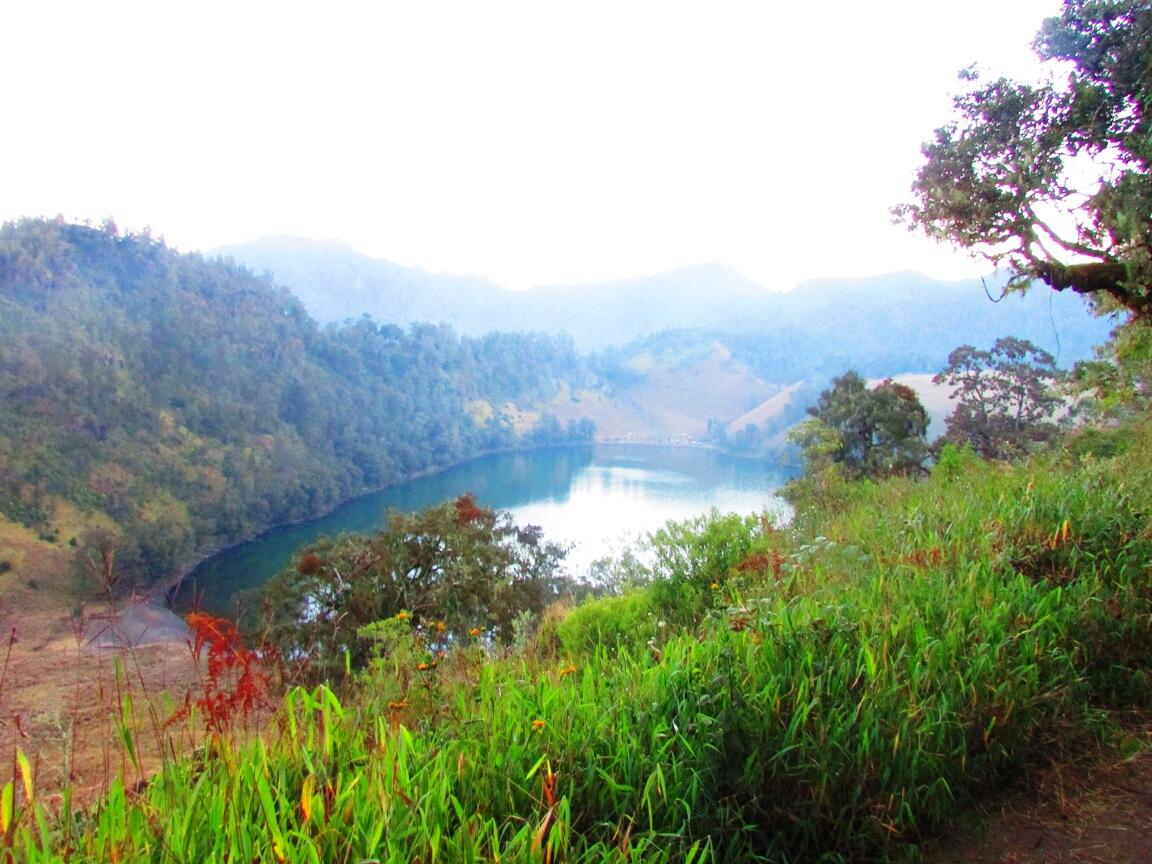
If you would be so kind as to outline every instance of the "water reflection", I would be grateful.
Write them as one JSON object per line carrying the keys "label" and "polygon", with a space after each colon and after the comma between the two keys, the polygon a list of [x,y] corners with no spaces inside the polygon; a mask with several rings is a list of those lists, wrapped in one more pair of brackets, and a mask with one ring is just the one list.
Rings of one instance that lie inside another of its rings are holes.
{"label": "water reflection", "polygon": [[771,492],[786,479],[778,467],[751,460],[738,460],[708,451],[661,448],[644,450],[650,466],[642,466],[643,460],[605,448],[597,452],[596,462],[575,472],[568,495],[561,501],[530,501],[510,508],[518,522],[545,526],[548,537],[572,545],[567,561],[573,572],[583,573],[594,560],[614,552],[671,520],[688,519],[714,509],[724,512],[754,513],[766,510],[783,516],[785,507]]}
{"label": "water reflection", "polygon": [[629,445],[599,445],[487,456],[446,471],[415,479],[349,502],[315,522],[281,528],[210,559],[197,568],[173,600],[173,607],[184,611],[198,604],[212,612],[233,612],[237,592],[257,588],[287,564],[295,550],[322,535],[347,531],[369,533],[380,529],[389,510],[414,511],[471,491],[483,505],[512,511],[517,522],[543,526],[547,538],[573,545],[568,566],[581,573],[592,561],[637,536],[659,528],[666,520],[689,518],[715,508],[725,512],[753,513],[782,507],[772,493],[790,476],[785,468],[762,460],[744,459],[702,449]]}

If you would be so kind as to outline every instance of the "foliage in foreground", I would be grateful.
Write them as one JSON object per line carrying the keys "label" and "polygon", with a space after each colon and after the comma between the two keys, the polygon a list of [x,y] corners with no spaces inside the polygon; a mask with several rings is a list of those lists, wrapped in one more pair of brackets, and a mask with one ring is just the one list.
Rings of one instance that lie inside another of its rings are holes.
{"label": "foliage in foreground", "polygon": [[915,845],[970,800],[1047,759],[1062,757],[1106,730],[1106,709],[1148,701],[1152,658],[1152,588],[1146,567],[1152,550],[1152,460],[1140,428],[1126,451],[1108,460],[1093,457],[1090,446],[1018,467],[983,463],[961,454],[940,464],[929,481],[843,484],[835,511],[801,511],[793,531],[761,530],[694,623],[653,641],[645,631],[615,650],[532,651],[503,660],[492,657],[480,638],[460,646],[437,666],[409,624],[394,618],[380,627],[380,657],[340,699],[327,689],[290,691],[266,739],[242,747],[217,739],[201,759],[173,762],[137,797],[118,784],[95,812],[53,819],[17,776],[0,797],[0,834],[20,861],[286,861],[869,861],[914,857]]}
{"label": "foliage in foreground", "polygon": [[540,527],[515,525],[509,512],[478,506],[470,494],[414,514],[390,513],[385,528],[371,537],[351,533],[324,539],[298,552],[291,566],[272,578],[263,593],[267,619],[265,636],[281,657],[293,662],[308,679],[319,680],[341,676],[346,665],[359,670],[368,658],[370,643],[358,630],[403,612],[412,625],[435,634],[445,648],[476,630],[505,645],[513,640],[515,619],[524,613],[539,616],[547,605],[577,587],[559,569],[567,550],[558,544],[544,540]]}

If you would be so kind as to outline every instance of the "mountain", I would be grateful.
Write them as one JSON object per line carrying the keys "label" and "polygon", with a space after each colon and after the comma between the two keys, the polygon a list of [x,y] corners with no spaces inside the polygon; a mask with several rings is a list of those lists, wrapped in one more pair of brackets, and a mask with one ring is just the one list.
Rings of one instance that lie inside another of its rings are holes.
{"label": "mountain", "polygon": [[[536,407],[550,403],[558,392],[588,387],[594,378],[568,337],[499,333],[467,338],[428,323],[406,329],[359,320],[321,329],[291,294],[235,265],[178,253],[147,235],[120,236],[115,229],[26,219],[0,228],[0,514],[9,522],[34,526],[46,542],[75,546],[80,568],[100,571],[99,561],[112,542],[122,588],[172,574],[215,547],[235,542],[276,524],[318,515],[348,497],[418,472],[436,469],[496,448],[589,439],[594,429],[578,417],[567,427]],[[83,528],[99,528],[89,543]]]}
{"label": "mountain", "polygon": [[[706,265],[640,279],[512,293],[482,280],[424,273],[365,258],[342,246],[274,238],[263,245],[267,263],[292,262],[297,282],[275,275],[303,296],[342,310],[345,323],[321,326],[293,293],[233,261],[179,254],[151,237],[44,220],[23,220],[0,231],[0,515],[86,553],[85,525],[117,538],[117,566],[143,583],[178,570],[207,550],[242,539],[279,522],[308,518],[359,492],[498,448],[587,439],[713,441],[747,449],[776,446],[832,376],[852,367],[868,378],[937,371],[960,342],[986,346],[1005,333],[1029,338],[1071,362],[1104,337],[1109,322],[1090,319],[1077,300],[1043,292],[990,304],[978,283],[935,283],[915,274],[810,283],[786,294],[770,294],[732,270]],[[410,323],[413,318],[458,323],[463,335],[433,323]],[[576,340],[604,347],[582,356]]]}
{"label": "mountain", "polygon": [[435,274],[360,255],[352,247],[337,241],[318,241],[273,234],[251,242],[212,251],[210,256],[231,259],[259,274],[270,273],[279,284],[288,285],[312,317],[322,324],[338,322],[368,314],[378,322],[404,326],[417,321],[449,324],[459,333],[477,335],[496,330],[507,330],[491,312],[502,308],[509,291],[481,278],[447,274]]}
{"label": "mountain", "polygon": [[[598,378],[594,387],[558,393],[545,409],[562,420],[594,419],[600,437],[617,440],[715,441],[745,449],[780,448],[787,432],[833,377],[851,368],[872,379],[908,375],[934,404],[934,433],[939,431],[948,406],[930,385],[931,374],[945,367],[949,353],[961,343],[986,348],[1004,334],[1024,338],[1052,353],[1064,368],[1092,355],[1093,346],[1104,342],[1116,322],[1091,316],[1081,298],[1044,289],[1000,298],[1000,283],[971,280],[945,282],[907,271],[862,279],[813,279],[787,292],[771,292],[732,269],[710,263],[640,278],[510,291],[478,278],[428,273],[365,257],[343,244],[274,237],[220,251],[229,258],[265,272],[292,291],[319,317],[337,320],[362,316],[403,325],[422,318],[445,323],[466,335],[501,330],[570,334],[578,348],[596,351],[592,365]],[[517,428],[540,420],[542,406],[516,415]]]}
{"label": "mountain", "polygon": [[[1063,366],[1091,355],[1091,348],[1106,338],[1112,323],[1091,317],[1080,297],[1043,290],[990,302],[999,295],[999,282],[984,287],[980,280],[940,281],[915,273],[897,273],[862,279],[825,279],[806,282],[788,292],[772,292],[730,269],[712,263],[639,278],[511,291],[476,277],[434,274],[363,256],[346,245],[278,236],[215,251],[287,286],[319,321],[338,321],[367,314],[377,321],[405,325],[417,320],[447,323],[460,333],[475,335],[493,330],[568,332],[582,350],[614,348],[669,330],[708,330],[760,342],[759,353],[821,358],[824,369],[836,372],[863,363],[887,373],[941,369],[950,350],[960,344],[989,345],[998,337],[1009,334],[1028,339],[1056,355]],[[769,372],[772,381],[795,380],[791,371],[782,377]]]}

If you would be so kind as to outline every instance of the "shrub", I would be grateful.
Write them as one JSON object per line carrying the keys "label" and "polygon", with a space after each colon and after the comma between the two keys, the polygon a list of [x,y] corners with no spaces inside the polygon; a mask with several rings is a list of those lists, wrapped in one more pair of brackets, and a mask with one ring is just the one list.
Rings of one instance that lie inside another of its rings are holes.
{"label": "shrub", "polygon": [[635,648],[644,645],[648,640],[660,637],[667,628],[667,623],[662,627],[657,615],[658,607],[651,588],[636,588],[623,594],[589,599],[571,611],[558,624],[557,631],[563,650],[578,656],[592,655],[600,648],[612,654],[625,647]]}

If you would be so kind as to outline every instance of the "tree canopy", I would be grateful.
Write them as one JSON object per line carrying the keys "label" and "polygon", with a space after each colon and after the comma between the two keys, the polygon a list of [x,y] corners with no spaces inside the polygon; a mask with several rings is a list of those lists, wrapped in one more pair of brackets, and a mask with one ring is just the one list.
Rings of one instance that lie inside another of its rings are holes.
{"label": "tree canopy", "polygon": [[956,118],[938,130],[922,150],[926,159],[912,184],[913,201],[894,208],[897,218],[935,238],[948,241],[1011,269],[1009,288],[1023,288],[1037,278],[1057,291],[1069,289],[1092,298],[1101,308],[1124,308],[1143,318],[1152,314],[1152,71],[1152,3],[1147,0],[1065,0],[1060,14],[1045,21],[1033,45],[1041,60],[1055,64],[1061,76],[1036,85],[1002,78],[983,83],[971,68],[960,74],[972,86],[955,99]]}
{"label": "tree canopy", "polygon": [[821,393],[817,404],[807,411],[822,425],[822,429],[809,426],[795,438],[807,452],[818,453],[845,467],[850,474],[857,476],[881,476],[914,472],[928,455],[926,441],[927,413],[912,389],[888,378],[870,390],[862,377],[854,371],[849,371],[833,380],[831,387]]}
{"label": "tree canopy", "polygon": [[969,345],[961,345],[951,353],[947,367],[933,378],[934,383],[943,383],[955,388],[950,395],[959,401],[947,421],[946,442],[970,446],[985,458],[1008,459],[1026,452],[1031,446],[1049,440],[1058,429],[1052,419],[1061,406],[1061,400],[1052,387],[1062,379],[1051,354],[1022,339],[1006,337],[997,340],[990,351],[979,350]]}
{"label": "tree canopy", "polygon": [[286,290],[229,263],[176,252],[146,234],[122,235],[110,221],[101,227],[25,219],[0,230],[0,515],[38,527],[46,539],[79,544],[79,573],[103,558],[103,541],[84,549],[83,536],[56,536],[53,519],[59,501],[69,502],[117,535],[115,561],[118,591],[180,570],[206,551],[235,542],[278,523],[315,517],[341,500],[415,473],[446,466],[483,452],[515,445],[589,440],[595,430],[590,420],[517,431],[512,410],[548,405],[562,389],[578,390],[594,379],[568,336],[504,333],[466,339],[441,326],[420,323],[405,330],[365,318],[320,328]]}
{"label": "tree canopy", "polygon": [[298,553],[290,567],[271,579],[265,589],[268,638],[284,658],[306,664],[308,673],[320,678],[337,676],[344,667],[345,657],[354,667],[365,663],[371,654],[371,644],[357,635],[360,628],[401,614],[446,644],[479,632],[506,644],[512,640],[515,619],[525,611],[538,615],[570,585],[560,568],[567,549],[544,539],[540,527],[515,525],[510,513],[479,506],[470,494],[413,514],[390,513],[386,528],[372,537],[350,534],[324,539]]}

